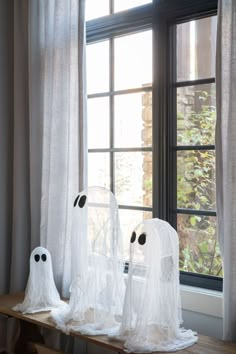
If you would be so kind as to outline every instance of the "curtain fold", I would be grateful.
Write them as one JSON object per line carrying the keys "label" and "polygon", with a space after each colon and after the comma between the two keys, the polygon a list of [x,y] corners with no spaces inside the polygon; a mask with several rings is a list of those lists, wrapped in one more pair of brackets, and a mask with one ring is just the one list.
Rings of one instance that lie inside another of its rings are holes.
{"label": "curtain fold", "polygon": [[216,179],[217,201],[218,236],[223,260],[224,279],[223,286],[223,338],[226,340],[236,341],[236,2],[233,0],[219,0],[218,13],[217,46],[216,63],[216,92],[217,112],[216,135]]}
{"label": "curtain fold", "polygon": [[[70,246],[71,212],[73,201],[79,190],[86,188],[87,174],[87,139],[86,106],[85,63],[85,27],[84,14],[85,0],[40,0],[36,1],[26,0],[0,0],[0,7],[0,159],[0,229],[1,237],[0,260],[0,294],[24,290],[29,273],[29,258],[31,250],[41,244],[51,252],[56,283],[62,294],[67,296],[70,283]],[[14,324],[0,320],[0,351],[8,346],[9,352],[14,331]]]}
{"label": "curtain fold", "polygon": [[29,129],[30,122],[29,111],[29,87],[28,64],[28,13],[27,9],[28,5],[28,0],[18,1],[14,1],[14,65],[13,69],[14,75],[14,95],[13,93],[14,105],[13,152],[13,185],[12,189],[13,195],[13,202],[12,207],[13,221],[11,255],[10,292],[20,291],[26,282],[28,273],[28,262],[31,246],[31,234],[34,239],[33,231],[31,228],[31,220],[30,216],[31,212],[30,203],[30,161],[29,156],[30,152]]}
{"label": "curtain fold", "polygon": [[[0,99],[1,112],[0,117],[1,126],[0,133],[0,140],[1,162],[0,166],[1,212],[1,220],[0,225],[1,239],[0,258],[2,262],[0,284],[1,294],[23,290],[26,284],[29,268],[29,256],[31,248],[38,243],[36,232],[36,225],[32,224],[31,215],[32,211],[39,212],[40,218],[40,204],[31,205],[30,186],[30,142],[29,137],[30,133],[29,100],[28,46],[28,0],[17,1],[11,0],[0,1],[0,22],[2,27],[0,43],[1,58],[0,67],[1,87],[4,93]],[[0,326],[0,349],[7,349],[11,352],[15,330],[16,322],[11,319],[7,321],[1,319]]]}
{"label": "curtain fold", "polygon": [[[10,287],[10,276],[11,252],[12,218],[12,195],[13,157],[13,108],[12,100],[13,94],[13,45],[12,41],[13,37],[13,18],[12,11],[14,2],[5,0],[0,2],[0,235],[1,239],[0,256],[0,293],[3,294],[8,292]],[[1,319],[0,322],[0,351],[4,350],[6,346],[6,338],[5,334],[7,329],[7,322]],[[5,52],[5,56],[1,54]]]}

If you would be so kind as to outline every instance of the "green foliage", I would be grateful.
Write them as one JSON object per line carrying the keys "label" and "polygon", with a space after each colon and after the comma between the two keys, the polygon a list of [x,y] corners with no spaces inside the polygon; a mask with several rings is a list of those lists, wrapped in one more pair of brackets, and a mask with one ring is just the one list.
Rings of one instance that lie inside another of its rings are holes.
{"label": "green foliage", "polygon": [[149,195],[152,191],[152,178],[148,178],[144,180],[144,183],[145,193],[149,193]]}
{"label": "green foliage", "polygon": [[178,134],[177,138],[179,145],[210,145],[214,144],[215,135],[215,131],[216,111],[214,103],[215,103],[215,97],[213,97],[213,94],[210,94],[206,91],[194,90],[194,105],[196,109],[189,112],[187,116],[184,117],[182,113],[179,112],[177,115],[178,123]]}
{"label": "green foliage", "polygon": [[196,209],[215,210],[215,156],[214,151],[199,151],[182,151],[178,153],[178,173],[177,177],[178,187],[177,193],[178,207]]}
{"label": "green foliage", "polygon": [[[177,175],[177,199],[178,207],[199,210],[215,210],[215,156],[214,151],[204,150],[178,151],[177,164],[178,168]],[[218,244],[216,238],[216,231],[215,218],[197,216],[192,214],[191,216],[179,216],[178,223],[178,229],[180,240],[180,268],[187,271],[215,275],[222,275],[221,261]],[[194,103],[191,105],[192,109],[185,117],[181,112],[177,114],[178,126],[178,145],[210,145],[214,144],[216,114],[215,105],[215,98],[206,91],[193,91]]]}
{"label": "green foliage", "polygon": [[191,215],[185,215],[180,217],[178,227],[180,230],[179,234],[180,236],[180,269],[185,271],[218,276],[222,276],[222,266],[219,247],[216,237],[216,222],[215,218],[211,217]]}
{"label": "green foliage", "polygon": [[[201,242],[197,246],[196,252],[188,245],[183,249],[181,251],[182,254],[180,258],[180,269],[184,271],[211,275],[218,276],[222,276],[222,264],[220,255],[219,246],[216,240],[210,240],[212,239]],[[212,243],[213,245],[213,252],[212,249]]]}

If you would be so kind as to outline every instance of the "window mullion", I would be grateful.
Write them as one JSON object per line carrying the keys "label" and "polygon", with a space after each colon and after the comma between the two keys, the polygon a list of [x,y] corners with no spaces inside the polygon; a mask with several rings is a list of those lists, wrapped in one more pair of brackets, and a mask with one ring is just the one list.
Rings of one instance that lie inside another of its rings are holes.
{"label": "window mullion", "polygon": [[173,25],[169,27],[168,37],[169,36],[168,56],[169,60],[169,67],[168,88],[169,92],[168,97],[169,98],[168,105],[168,169],[167,173],[168,177],[167,201],[167,207],[168,213],[167,220],[171,223],[174,228],[177,228],[177,217],[175,212],[173,212],[177,207],[177,175],[176,152],[172,147],[176,147],[177,141],[177,122],[176,118],[177,116],[176,93],[176,89],[174,85],[177,76],[176,72],[177,67],[176,52],[176,27],[177,26]]}
{"label": "window mullion", "polygon": [[189,151],[202,150],[200,151],[205,150],[215,150],[215,145],[179,145],[175,147],[175,150],[178,151]]}
{"label": "window mullion", "polygon": [[[114,157],[114,153],[112,150],[114,147],[114,95],[110,95],[110,150],[111,148],[110,155],[110,188],[113,193],[115,193],[115,174]],[[112,38],[108,41],[110,41],[109,53],[110,69],[110,77],[109,88],[110,92],[114,92],[114,39]],[[113,0],[111,1],[113,4]]]}
{"label": "window mullion", "polygon": [[167,221],[167,201],[166,197],[167,185],[167,73],[167,66],[168,68],[167,57],[168,29],[166,22],[162,20],[159,16],[156,16],[153,30],[153,64],[154,62],[153,71],[153,216],[158,217]]}
{"label": "window mullion", "polygon": [[210,84],[215,83],[215,78],[206,78],[204,79],[190,80],[186,81],[182,81],[174,82],[174,86],[177,87],[182,87],[195,86],[199,85]]}
{"label": "window mullion", "polygon": [[114,0],[109,0],[109,8],[110,14],[113,14],[114,12]]}
{"label": "window mullion", "polygon": [[174,211],[177,212],[179,214],[192,215],[209,216],[216,216],[216,212],[212,210],[212,211],[205,210],[191,209],[185,208],[187,209],[183,208],[178,208]]}

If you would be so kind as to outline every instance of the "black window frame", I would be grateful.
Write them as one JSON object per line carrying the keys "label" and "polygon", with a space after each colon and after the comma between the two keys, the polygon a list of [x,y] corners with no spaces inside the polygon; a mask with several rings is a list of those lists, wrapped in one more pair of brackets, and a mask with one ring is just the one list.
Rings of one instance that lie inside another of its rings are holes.
{"label": "black window frame", "polygon": [[[177,209],[176,152],[179,148],[176,145],[177,122],[176,117],[176,87],[181,85],[176,85],[175,79],[176,75],[176,40],[175,25],[181,23],[217,14],[217,0],[153,0],[153,3],[88,21],[86,25],[87,44],[127,34],[138,32],[152,28],[153,32],[153,84],[152,88],[153,106],[153,144],[152,148],[153,158],[153,201],[152,208],[139,207],[131,209],[148,211],[152,210],[154,216],[168,221],[172,226],[176,228],[177,213],[198,214],[196,211]],[[182,284],[222,291],[223,279],[218,277],[180,271],[180,280]],[[214,83],[214,78],[203,80],[195,80],[187,83],[189,84]],[[215,211],[206,211],[203,215],[216,216]],[[110,11],[113,12],[113,0],[110,0]],[[111,105],[111,116],[113,116],[113,105]],[[110,67],[112,77],[114,68]],[[111,165],[110,174],[114,172]],[[110,48],[110,56],[114,49]],[[214,145],[208,148],[214,149]],[[89,152],[94,152],[93,148]]]}

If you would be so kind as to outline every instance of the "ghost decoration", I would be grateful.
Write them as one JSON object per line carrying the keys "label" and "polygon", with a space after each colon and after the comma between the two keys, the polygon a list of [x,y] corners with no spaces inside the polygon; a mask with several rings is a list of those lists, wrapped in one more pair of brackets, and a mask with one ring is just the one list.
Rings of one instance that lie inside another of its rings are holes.
{"label": "ghost decoration", "polygon": [[64,302],[60,300],[60,297],[54,282],[53,273],[52,267],[51,256],[48,250],[42,247],[36,247],[32,252],[30,258],[30,272],[26,289],[25,293],[25,297],[23,303],[18,304],[12,309],[20,312],[24,313],[34,313],[38,312],[49,311],[54,308],[66,306]]}
{"label": "ghost decoration", "polygon": [[168,352],[179,350],[190,346],[196,342],[197,338],[191,330],[186,330],[179,327],[182,322],[179,281],[179,249],[178,236],[175,230],[166,222],[157,218],[144,221],[136,227],[131,236],[130,241],[130,255],[128,277],[121,325],[117,335],[114,332],[110,339],[117,339],[124,342],[124,346],[127,352],[153,352],[157,351]]}
{"label": "ghost decoration", "polygon": [[74,201],[73,215],[72,236],[71,249],[72,247],[72,279],[70,299],[67,309],[60,310],[55,310],[51,312],[51,319],[58,328],[67,333],[71,331],[74,331],[89,335],[106,335],[118,327],[122,313],[125,289],[124,278],[124,267],[122,247],[122,240],[119,219],[118,208],[115,196],[107,189],[100,187],[90,187],[79,194]]}

